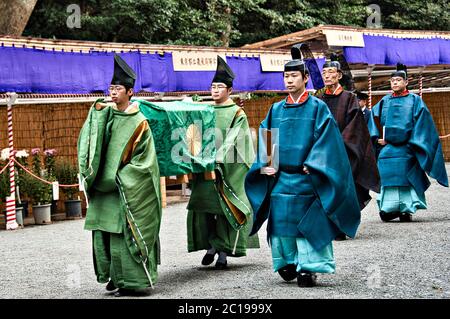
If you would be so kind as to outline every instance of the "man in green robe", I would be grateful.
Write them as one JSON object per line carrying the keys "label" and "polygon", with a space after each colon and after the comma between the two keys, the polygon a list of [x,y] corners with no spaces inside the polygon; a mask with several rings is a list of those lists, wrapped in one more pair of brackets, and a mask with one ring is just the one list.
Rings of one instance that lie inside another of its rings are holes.
{"label": "man in green robe", "polygon": [[123,59],[115,54],[114,61],[114,74],[109,90],[112,100],[115,104],[111,106],[98,101],[90,109],[88,117],[81,130],[78,142],[78,156],[80,175],[88,202],[85,224],[85,230],[92,230],[94,267],[98,282],[107,283],[106,290],[115,292],[114,296],[149,294],[148,286],[152,287],[157,278],[157,266],[159,258],[159,233],[161,217],[161,200],[159,184],[159,172],[153,138],[147,120],[139,110],[139,102],[130,103],[136,75]]}
{"label": "man in green robe", "polygon": [[239,257],[245,256],[247,247],[259,248],[259,242],[256,236],[248,237],[252,226],[252,210],[244,191],[244,179],[254,159],[254,151],[248,122],[245,112],[230,99],[234,75],[232,70],[222,58],[218,57],[217,71],[212,81],[211,92],[214,103],[216,119],[215,141],[217,151],[216,158],[216,166],[213,174],[195,174],[192,183],[192,191],[188,207],[187,229],[188,237],[188,252],[206,249],[206,253],[202,260],[202,265],[210,265],[218,253],[218,258],[215,265],[216,269],[227,269],[227,256]]}

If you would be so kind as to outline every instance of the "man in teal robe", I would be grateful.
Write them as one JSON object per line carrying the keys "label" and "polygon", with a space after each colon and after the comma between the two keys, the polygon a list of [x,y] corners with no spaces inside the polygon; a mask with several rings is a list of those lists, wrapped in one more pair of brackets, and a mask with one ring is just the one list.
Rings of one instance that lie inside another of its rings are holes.
{"label": "man in teal robe", "polygon": [[381,192],[377,200],[380,212],[380,218],[384,221],[389,221],[398,218],[403,222],[408,222],[412,220],[412,215],[419,209],[426,209],[427,205],[425,197],[425,192],[430,185],[427,174],[436,180],[440,184],[448,188],[448,179],[443,156],[441,143],[431,115],[423,100],[417,95],[410,93],[407,89],[407,67],[399,63],[396,71],[391,74],[391,86],[393,93],[385,96],[373,107],[369,123],[371,137],[378,147],[378,166],[381,178]]}
{"label": "man in teal robe", "polygon": [[159,173],[152,133],[145,117],[140,113],[138,101],[132,104],[129,101],[133,93],[134,82],[136,77],[132,69],[119,56],[115,54],[114,75],[109,90],[111,98],[115,105],[111,106],[98,101],[90,109],[88,117],[81,130],[78,142],[78,157],[80,173],[88,201],[88,205],[84,229],[92,231],[94,267],[98,282],[107,283],[106,290],[111,291],[117,290],[114,296],[149,294],[147,287],[153,286],[157,278],[157,266],[159,258],[159,233],[161,217],[161,200],[159,184]]}
{"label": "man in teal robe", "polygon": [[[340,232],[354,238],[360,221],[360,214],[358,201],[352,177],[352,171],[340,131],[330,111],[325,103],[307,92],[305,87],[309,77],[308,69],[305,64],[293,51],[292,55],[294,59],[286,64],[284,70],[284,81],[289,94],[288,98],[272,105],[260,128],[257,157],[246,177],[245,189],[254,212],[254,223],[251,235],[256,233],[268,218],[267,233],[271,247],[274,271],[277,271],[284,280],[289,281],[296,278],[299,287],[313,287],[316,283],[316,273],[335,273],[335,265],[332,244],[333,240]],[[272,157],[272,166],[270,163],[268,155]]]}
{"label": "man in teal robe", "polygon": [[247,247],[256,248],[259,244],[257,236],[249,237],[252,221],[252,211],[244,190],[244,178],[254,158],[254,153],[250,130],[245,112],[230,99],[234,74],[231,69],[223,59],[218,56],[217,70],[212,82],[211,89],[216,119],[215,142],[217,151],[216,158],[216,166],[213,174],[193,174],[192,191],[188,207],[187,229],[188,239],[188,252],[207,249],[201,263],[206,266],[212,264],[217,253],[218,258],[215,264],[216,269],[227,269],[227,256],[238,257],[245,256]]}

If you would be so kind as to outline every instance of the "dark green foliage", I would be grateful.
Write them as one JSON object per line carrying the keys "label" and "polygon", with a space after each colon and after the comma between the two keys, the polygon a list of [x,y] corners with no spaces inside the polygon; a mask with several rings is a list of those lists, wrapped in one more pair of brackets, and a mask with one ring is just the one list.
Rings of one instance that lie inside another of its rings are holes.
{"label": "dark green foliage", "polygon": [[[381,24],[383,28],[431,30],[450,30],[448,0],[437,0],[430,3],[416,0],[377,1],[357,0],[312,0],[306,1],[292,0],[288,1],[274,0],[143,0],[136,1],[128,0],[86,0],[82,1],[64,0],[60,1],[40,0],[37,4],[23,35],[49,38],[89,40],[96,41],[127,42],[162,44],[177,44],[215,46],[238,46],[264,40],[313,27],[322,24],[329,24],[365,27],[370,13],[366,9],[368,4],[379,4],[381,12]],[[67,6],[73,3],[79,3],[81,10],[81,28],[69,28],[66,24],[67,19],[72,13],[67,13]]]}

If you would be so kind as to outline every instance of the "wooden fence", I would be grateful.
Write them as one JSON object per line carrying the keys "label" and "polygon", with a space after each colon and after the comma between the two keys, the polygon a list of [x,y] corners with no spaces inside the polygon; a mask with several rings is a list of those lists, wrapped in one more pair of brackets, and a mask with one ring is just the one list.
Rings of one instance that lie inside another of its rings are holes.
{"label": "wooden fence", "polygon": [[[16,151],[25,149],[29,151],[33,148],[48,149],[56,149],[58,158],[76,164],[77,142],[79,132],[86,118],[91,103],[67,103],[65,104],[29,105],[16,105],[13,110],[14,134],[14,143]],[[443,93],[428,93],[423,96],[425,101],[431,112],[439,134],[445,135],[450,133],[450,92]],[[256,130],[273,103],[282,99],[282,96],[253,99],[244,102],[244,108],[247,114],[250,126]],[[8,147],[7,130],[7,113],[6,106],[0,106],[0,149]],[[450,161],[450,137],[442,140],[444,156],[446,161]],[[382,96],[373,96],[373,105],[380,100]]]}
{"label": "wooden fence", "polygon": [[[78,135],[90,107],[90,103],[69,103],[65,104],[31,105],[15,105],[13,118],[14,126],[14,144],[16,150],[37,148],[43,149],[56,149],[59,157],[72,162],[76,163],[76,148]],[[450,93],[430,93],[424,94],[424,99],[431,112],[439,134],[444,135],[450,133]],[[282,97],[271,97],[248,100],[243,103],[251,127],[257,129],[273,102],[279,101]],[[8,144],[7,133],[7,114],[5,106],[0,106],[0,149],[6,148]],[[450,137],[442,141],[446,161],[450,161]],[[373,96],[373,104],[380,100],[381,96]]]}

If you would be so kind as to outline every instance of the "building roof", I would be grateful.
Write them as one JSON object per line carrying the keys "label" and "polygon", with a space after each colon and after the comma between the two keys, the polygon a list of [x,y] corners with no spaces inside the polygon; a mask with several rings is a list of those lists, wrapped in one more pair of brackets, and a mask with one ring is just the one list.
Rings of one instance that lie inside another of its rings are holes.
{"label": "building roof", "polygon": [[[450,40],[450,32],[446,31],[410,30],[404,30],[365,28],[347,26],[331,25],[319,25],[319,26],[247,45],[242,48],[261,49],[279,49],[290,50],[291,46],[297,43],[308,43],[315,56],[328,56],[332,52],[342,52],[344,46],[334,45],[337,43],[331,43],[341,34],[376,36],[382,36],[395,39],[437,39]],[[410,67],[408,71],[409,79],[409,88],[413,89],[418,88],[419,84],[420,74],[422,74],[423,88],[433,90],[433,89],[440,90],[450,89],[450,64],[434,64],[425,66],[416,66]],[[356,88],[360,90],[367,90],[368,86],[368,76],[369,70],[371,70],[372,80],[372,90],[382,92],[390,90],[389,78],[391,73],[395,67],[382,64],[369,65],[365,63],[349,63],[355,82]]]}
{"label": "building roof", "polygon": [[[79,58],[87,62],[77,62],[72,64],[73,68],[69,68],[72,73],[81,72],[97,61],[91,63],[90,56],[110,56],[111,52],[122,53],[138,53],[142,56],[146,55],[145,63],[146,67],[155,65],[161,71],[156,78],[147,74],[145,79],[146,88],[138,87],[136,91],[146,90],[152,92],[170,91],[165,96],[175,99],[188,94],[209,95],[210,91],[203,84],[209,79],[199,73],[192,78],[185,75],[191,71],[196,71],[196,69],[189,69],[200,56],[221,55],[231,57],[235,64],[240,63],[245,64],[238,71],[246,72],[250,70],[254,77],[262,73],[265,77],[256,81],[247,81],[234,88],[234,92],[244,91],[261,92],[274,92],[282,89],[282,80],[278,81],[281,85],[273,86],[274,72],[262,72],[259,64],[254,61],[246,63],[245,58],[251,59],[255,58],[269,60],[273,57],[289,59],[290,55],[286,50],[270,49],[256,49],[175,45],[160,45],[136,43],[122,43],[70,40],[48,39],[28,37],[6,36],[0,36],[0,51],[3,47],[10,60],[14,58],[11,54],[16,49],[20,54],[25,53],[21,57],[29,60],[21,64],[2,63],[7,71],[24,65],[29,66],[32,58],[38,59],[41,55],[47,59],[37,67],[37,72],[31,73],[37,83],[42,74],[46,76],[42,70],[52,63],[56,71],[60,70],[63,63],[68,63],[72,52]],[[20,74],[14,73],[14,76],[25,80],[22,82],[18,81],[20,88],[14,87],[14,79],[8,82],[8,86],[2,86],[2,92],[14,91],[23,93],[28,92],[39,94],[29,98],[23,95],[23,99],[47,98],[47,93],[70,93],[74,100],[79,98],[78,93],[82,93],[85,100],[92,100],[91,96],[86,88],[86,81],[90,83],[94,80],[92,76],[78,86],[73,86],[74,91],[66,91],[67,85],[64,81],[60,81],[56,76],[61,76],[61,72],[57,72],[46,85],[51,85],[56,82],[62,84],[50,91],[46,92],[36,89],[39,86],[33,86],[29,76],[24,72]],[[174,72],[178,70],[177,77],[171,81],[159,82],[158,79]],[[175,69],[175,62],[183,64],[182,56],[188,56],[189,64],[185,60],[186,69]],[[136,66],[142,65],[142,61],[136,56],[128,55],[132,61],[136,60]],[[201,85],[190,85],[189,81],[195,81],[200,77],[202,77]],[[148,56],[156,54],[160,56],[157,64]],[[56,62],[50,56],[52,52],[58,53]],[[100,64],[95,64],[96,69],[106,73]],[[98,82],[96,87],[92,86],[92,92],[97,91]],[[109,63],[104,58],[102,63]],[[100,85],[103,91],[106,86]],[[257,89],[248,89],[247,87],[254,87]],[[64,55],[69,58],[63,60]],[[154,91],[152,86],[158,87]],[[137,71],[142,70],[137,66]],[[57,94],[52,97],[58,98]]]}
{"label": "building roof", "polygon": [[326,44],[327,33],[335,31],[340,31],[358,33],[369,35],[375,35],[386,36],[396,38],[414,38],[418,39],[429,38],[437,38],[450,39],[450,32],[446,31],[409,30],[383,29],[353,27],[349,26],[329,25],[319,25],[319,26],[285,35],[262,41],[250,44],[246,44],[241,48],[252,49],[290,49],[291,46],[297,43],[304,42],[309,42],[312,50],[323,49],[322,45]]}
{"label": "building roof", "polygon": [[278,54],[286,52],[282,49],[260,49],[237,47],[233,48],[223,47],[194,46],[182,45],[160,45],[154,44],[132,43],[101,42],[97,41],[71,40],[51,39],[17,36],[0,35],[0,42],[2,46],[31,48],[60,51],[89,52],[93,51],[108,52],[127,52],[131,51],[152,52],[160,53],[178,51],[196,51],[222,53],[241,55],[253,55],[273,53]]}
{"label": "building roof", "polygon": [[[266,54],[289,54],[290,47],[296,43],[307,42],[316,57],[328,56],[331,51],[341,51],[342,47],[328,44],[329,40],[333,35],[340,32],[353,34],[374,35],[403,39],[441,39],[450,40],[450,32],[440,31],[406,30],[378,29],[371,29],[345,26],[327,25],[320,25],[316,27],[300,31],[237,48],[194,46],[168,45],[162,45],[131,43],[119,43],[73,40],[46,39],[29,37],[0,36],[0,45],[5,46],[10,46],[60,51],[89,52],[96,51],[105,52],[124,52],[133,51],[161,53],[165,52],[184,51],[224,53],[228,55],[243,56],[260,56]],[[417,66],[409,68],[409,88],[413,90],[418,88],[419,75],[423,74],[423,88],[428,91],[450,89],[450,65],[441,65],[428,65],[424,67]],[[372,69],[372,91],[383,92],[390,89],[389,82],[389,77],[394,67],[379,64],[373,65],[368,65],[364,63],[349,63],[355,82],[356,88],[363,91],[367,90],[368,71]],[[176,92],[175,95],[182,96],[187,92]],[[209,92],[203,91],[197,93],[206,94]],[[195,92],[188,92],[187,94],[195,94]],[[82,98],[92,98],[87,95]]]}

